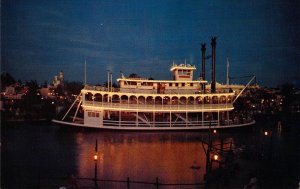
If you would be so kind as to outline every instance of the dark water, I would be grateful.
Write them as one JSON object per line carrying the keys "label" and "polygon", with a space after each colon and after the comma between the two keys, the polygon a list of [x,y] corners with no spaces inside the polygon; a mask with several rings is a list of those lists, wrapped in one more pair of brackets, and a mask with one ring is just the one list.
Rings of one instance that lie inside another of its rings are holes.
{"label": "dark water", "polygon": [[[98,152],[97,173],[99,179],[124,180],[128,177],[132,180],[139,181],[155,182],[156,177],[163,183],[202,183],[205,172],[205,156],[201,141],[208,141],[208,131],[176,132],[122,132],[67,128],[54,125],[50,123],[15,123],[2,126],[1,160],[2,188],[57,188],[68,185],[70,175],[80,178],[93,178],[95,164],[93,158],[95,150],[95,141],[98,140]],[[220,137],[224,138],[225,143],[231,141],[237,147],[246,146],[248,153],[243,157],[255,162],[271,162],[271,169],[264,172],[270,176],[260,176],[266,186],[272,179],[281,176],[277,186],[291,187],[298,183],[299,177],[299,152],[298,139],[293,130],[286,133],[277,129],[276,122],[269,124],[273,127],[272,138],[264,136],[262,127],[269,129],[264,123],[248,128],[224,130],[212,135],[214,145],[220,142]],[[116,183],[112,185],[102,185],[102,188],[126,188],[125,183]],[[80,180],[81,186],[93,186],[93,181]],[[201,186],[190,186],[184,188],[198,188]],[[147,189],[155,186],[142,186]],[[262,170],[268,166],[263,165]],[[265,160],[271,157],[271,161]]]}

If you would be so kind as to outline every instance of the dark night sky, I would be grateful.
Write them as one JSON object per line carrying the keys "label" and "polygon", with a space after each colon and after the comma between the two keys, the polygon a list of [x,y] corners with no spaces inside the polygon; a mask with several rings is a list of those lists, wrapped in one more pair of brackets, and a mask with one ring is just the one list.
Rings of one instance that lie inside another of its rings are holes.
{"label": "dark night sky", "polygon": [[[147,77],[152,77],[156,79],[171,79],[169,69],[173,61],[177,63],[184,62],[196,64],[198,68],[196,75],[200,74],[200,43],[207,42],[207,54],[211,54],[210,40],[211,36],[217,36],[217,81],[224,84],[226,76],[226,57],[230,59],[230,76],[256,75],[259,84],[265,86],[275,86],[288,82],[300,86],[300,5],[300,1],[270,0],[243,1],[235,0],[226,1],[222,0],[203,1],[199,0],[125,0],[58,0],[1,0],[1,72],[7,71],[17,79],[26,80],[36,80],[40,83],[46,81],[51,82],[53,78],[60,70],[64,71],[66,80],[83,82],[84,76],[84,62],[87,61],[87,82],[93,84],[106,82],[106,69],[112,70],[114,79],[120,76],[120,71],[127,75],[134,73]],[[211,60],[207,60],[207,76],[210,80]]]}

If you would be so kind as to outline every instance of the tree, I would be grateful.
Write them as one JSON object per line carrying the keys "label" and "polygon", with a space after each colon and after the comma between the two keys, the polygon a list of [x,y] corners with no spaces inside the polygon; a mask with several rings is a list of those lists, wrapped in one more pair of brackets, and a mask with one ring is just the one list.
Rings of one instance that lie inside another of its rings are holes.
{"label": "tree", "polygon": [[129,78],[140,78],[140,76],[134,73],[133,73],[129,75]]}
{"label": "tree", "polygon": [[15,83],[16,81],[9,73],[5,72],[1,74],[1,90],[5,89],[6,87],[7,86],[8,86]]}
{"label": "tree", "polygon": [[67,93],[69,95],[73,95],[71,94],[78,95],[83,87],[84,87],[82,83],[80,82],[73,81],[71,82],[66,81],[65,80],[64,89]]}
{"label": "tree", "polygon": [[112,85],[113,88],[117,88],[118,86],[119,85],[114,82]]}
{"label": "tree", "polygon": [[28,88],[28,93],[35,94],[36,94],[36,93],[39,88],[38,84],[36,80],[32,80],[28,82],[27,80],[25,84]]}
{"label": "tree", "polygon": [[25,84],[28,88],[28,92],[23,96],[23,107],[24,109],[29,110],[31,109],[33,104],[38,104],[42,101],[41,100],[40,96],[38,92],[39,87],[37,81],[35,80],[31,80],[30,82],[26,81]]}
{"label": "tree", "polygon": [[45,80],[42,86],[42,87],[47,88],[48,85],[46,80]]}
{"label": "tree", "polygon": [[64,94],[64,86],[59,84],[60,85],[56,85],[58,86],[54,89],[55,94],[59,96],[65,95]]}
{"label": "tree", "polygon": [[294,88],[294,85],[289,83],[282,85],[281,89],[281,93],[284,97],[283,106],[283,112],[289,112],[289,108],[292,103],[294,99],[293,96],[294,98],[294,90],[293,92]]}

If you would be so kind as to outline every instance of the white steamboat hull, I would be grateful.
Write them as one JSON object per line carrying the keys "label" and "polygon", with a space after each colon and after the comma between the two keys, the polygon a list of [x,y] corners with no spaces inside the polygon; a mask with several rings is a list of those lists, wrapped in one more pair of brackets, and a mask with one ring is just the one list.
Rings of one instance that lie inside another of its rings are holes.
{"label": "white steamboat hull", "polygon": [[148,127],[130,126],[123,127],[107,126],[103,125],[99,126],[95,126],[86,124],[77,123],[73,122],[69,122],[57,120],[56,121],[55,119],[51,121],[53,122],[61,125],[70,126],[81,128],[91,128],[107,130],[125,130],[138,131],[142,130],[149,131],[165,131],[184,130],[199,130],[216,129],[235,128],[243,127],[252,125],[256,124],[254,120],[250,122],[239,124],[234,124],[218,126],[219,125],[211,126],[200,126],[174,127]]}

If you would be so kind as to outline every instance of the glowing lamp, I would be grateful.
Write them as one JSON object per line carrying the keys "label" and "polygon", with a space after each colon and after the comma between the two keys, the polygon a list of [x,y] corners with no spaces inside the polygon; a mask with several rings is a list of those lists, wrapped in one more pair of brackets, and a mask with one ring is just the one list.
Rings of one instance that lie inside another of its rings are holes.
{"label": "glowing lamp", "polygon": [[213,158],[216,162],[219,158],[217,154],[215,154],[214,156],[213,154]]}
{"label": "glowing lamp", "polygon": [[266,132],[265,130],[264,135],[267,136],[268,134],[267,130]]}
{"label": "glowing lamp", "polygon": [[214,128],[213,133],[217,133],[216,128],[215,130]]}
{"label": "glowing lamp", "polygon": [[96,153],[94,156],[94,157],[95,162],[98,158],[98,155]]}

